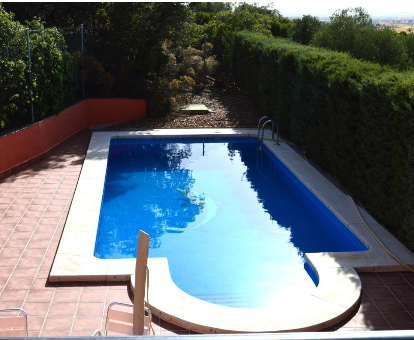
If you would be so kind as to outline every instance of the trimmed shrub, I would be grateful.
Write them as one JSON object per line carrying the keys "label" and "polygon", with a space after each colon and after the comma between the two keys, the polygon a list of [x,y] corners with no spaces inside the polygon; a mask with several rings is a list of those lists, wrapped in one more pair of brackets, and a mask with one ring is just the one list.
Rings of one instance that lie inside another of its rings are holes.
{"label": "trimmed shrub", "polygon": [[265,114],[274,118],[282,132],[306,150],[309,156],[334,175],[385,225],[400,236],[407,246],[414,250],[414,163],[414,72],[397,72],[377,64],[356,60],[345,54],[301,45],[287,40],[270,38],[256,33],[241,32],[234,35],[232,47],[232,72],[238,86],[249,95]]}

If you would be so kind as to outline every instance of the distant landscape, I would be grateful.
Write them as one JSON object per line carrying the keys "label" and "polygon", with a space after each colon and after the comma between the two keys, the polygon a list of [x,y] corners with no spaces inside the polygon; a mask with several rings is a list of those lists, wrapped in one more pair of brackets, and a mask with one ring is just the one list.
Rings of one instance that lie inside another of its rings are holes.
{"label": "distant landscape", "polygon": [[399,32],[403,32],[403,31],[407,32],[411,29],[413,32],[414,30],[414,19],[398,19],[396,20],[380,20],[378,21],[374,20],[374,24],[378,27],[388,27],[392,28],[396,31]]}
{"label": "distant landscape", "polygon": [[[384,27],[392,28],[398,32],[404,32],[402,31],[408,32],[410,29],[414,31],[414,15],[401,15],[397,16],[372,16],[372,20],[376,27],[381,28],[379,27],[386,28]],[[330,20],[329,16],[318,16],[320,21],[328,23]],[[294,19],[298,18],[298,16],[288,16],[289,19]]]}

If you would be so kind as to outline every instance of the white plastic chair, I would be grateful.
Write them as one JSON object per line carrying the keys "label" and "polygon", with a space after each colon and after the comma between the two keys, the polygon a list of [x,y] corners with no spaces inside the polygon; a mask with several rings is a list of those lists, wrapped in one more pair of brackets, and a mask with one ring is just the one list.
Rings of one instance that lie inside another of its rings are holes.
{"label": "white plastic chair", "polygon": [[[108,332],[126,335],[133,335],[133,304],[117,302],[113,302],[108,306],[106,319],[104,332],[104,336],[107,336]],[[150,330],[151,312],[145,307],[144,324],[144,335],[150,335]],[[93,336],[97,336],[102,335],[101,330],[96,330]],[[117,309],[113,307],[118,306],[126,307],[128,308]]]}
{"label": "white plastic chair", "polygon": [[0,309],[0,338],[11,337],[28,337],[28,320],[27,313],[23,309],[19,308],[10,308],[8,309]]}
{"label": "white plastic chair", "polygon": [[[135,278],[135,295],[134,300],[140,302],[136,306],[137,309],[144,308],[144,328],[143,335],[149,335],[154,332],[151,325],[151,314],[149,309],[144,305],[149,306],[148,294],[149,288],[149,271],[147,265],[149,242],[149,236],[140,229],[138,240],[137,257],[146,260],[144,261],[136,261]],[[133,317],[134,305],[128,303],[112,302],[108,307],[106,320],[105,324],[104,335],[107,336],[108,332],[126,335],[133,335]],[[137,289],[139,287],[144,288],[146,284],[146,294],[147,292],[146,302],[143,294],[144,290]],[[102,335],[101,330],[96,330],[92,336]],[[112,308],[116,306],[128,307],[121,309],[123,310]],[[138,320],[140,328],[142,319]]]}

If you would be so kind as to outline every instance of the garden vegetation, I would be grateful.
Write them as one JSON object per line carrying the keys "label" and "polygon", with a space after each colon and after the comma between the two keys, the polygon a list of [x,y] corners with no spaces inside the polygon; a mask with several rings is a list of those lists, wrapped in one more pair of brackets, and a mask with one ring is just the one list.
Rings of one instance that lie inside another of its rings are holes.
{"label": "garden vegetation", "polygon": [[[414,32],[397,33],[390,29],[375,27],[369,15],[360,8],[339,10],[332,15],[329,23],[322,23],[316,17],[308,16],[292,20],[284,17],[277,10],[253,4],[208,3],[4,3],[0,9],[0,131],[21,126],[31,121],[30,105],[34,103],[36,120],[58,113],[69,104],[82,99],[81,88],[83,83],[85,97],[147,98],[153,114],[159,115],[175,111],[188,101],[190,93],[201,90],[206,76],[230,71],[237,86],[261,108],[264,115],[270,115],[276,120],[283,134],[305,149],[310,157],[333,174],[385,225],[399,235],[410,248],[414,250],[414,135]],[[29,85],[26,39],[26,27],[31,29],[33,82]],[[85,56],[81,57],[79,24],[85,24]],[[207,59],[204,65],[204,46],[207,52]]]}
{"label": "garden vegetation", "polygon": [[[71,91],[76,83],[74,76],[74,70],[70,55],[67,51],[66,45],[62,35],[56,28],[45,28],[39,20],[32,20],[24,26],[13,20],[13,14],[8,13],[0,6],[0,119],[0,130],[12,127],[18,127],[31,122],[31,112],[30,108],[32,103],[36,109],[35,114],[38,120],[59,112],[65,108],[71,95]],[[31,36],[32,56],[32,82],[30,87],[28,80],[28,58],[26,36],[26,28],[30,28],[33,32]]]}
{"label": "garden vegetation", "polygon": [[270,38],[264,35],[247,32],[236,33],[232,47],[232,73],[237,84],[267,115],[271,115],[279,125],[283,134],[305,149],[308,156],[337,177],[368,210],[390,229],[399,235],[410,248],[414,249],[414,148],[414,72],[398,72],[389,67],[357,60],[346,54],[311,47],[281,39]]}
{"label": "garden vegetation", "polygon": [[311,41],[312,45],[329,49],[341,52],[346,52],[356,58],[381,64],[382,65],[388,65],[400,70],[414,69],[414,32],[404,32],[398,33],[389,27],[381,28],[377,28],[373,23],[372,18],[361,8],[337,10],[330,18],[330,24],[322,26],[320,30],[316,30]]}

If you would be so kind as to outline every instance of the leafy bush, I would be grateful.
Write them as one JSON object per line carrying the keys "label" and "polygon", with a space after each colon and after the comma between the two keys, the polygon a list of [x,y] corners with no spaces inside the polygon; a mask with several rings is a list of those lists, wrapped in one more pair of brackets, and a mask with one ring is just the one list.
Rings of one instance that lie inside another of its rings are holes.
{"label": "leafy bush", "polygon": [[77,89],[77,83],[71,57],[67,51],[65,42],[61,33],[55,28],[45,28],[41,22],[34,20],[28,24],[31,31],[30,37],[31,47],[33,101],[35,109],[36,119],[39,120],[60,112],[66,107],[68,97]]}
{"label": "leafy bush", "polygon": [[72,58],[74,63],[78,69],[78,75],[79,83],[84,82],[85,93],[85,97],[91,97],[95,98],[106,97],[110,96],[112,88],[115,84],[115,80],[113,76],[104,70],[104,69],[97,59],[93,56],[89,55],[85,55],[82,62],[81,56],[81,52],[78,51],[73,54]]}
{"label": "leafy bush", "polygon": [[333,174],[383,223],[401,237],[410,248],[414,251],[414,208],[411,204],[414,200],[414,133],[414,72],[397,72],[373,63],[359,61],[344,54],[302,45],[282,39],[273,39],[256,33],[242,32],[235,35],[233,46],[233,75],[240,88],[248,93],[261,108],[264,114],[271,115],[279,125],[283,133],[305,149],[308,155]]}
{"label": "leafy bush", "polygon": [[37,20],[31,21],[28,26],[32,31],[30,36],[31,40],[32,74],[32,82],[31,86],[33,95],[31,97],[28,74],[28,63],[26,35],[26,27],[13,20],[13,15],[6,12],[0,5],[0,44],[1,48],[0,69],[0,130],[18,127],[31,122],[30,104],[33,97],[36,120],[58,113],[66,106],[66,100],[75,87],[72,65],[70,56],[67,52],[63,38],[58,29],[47,29]]}
{"label": "leafy bush", "polygon": [[26,77],[26,68],[25,57],[27,60],[26,36],[22,26],[17,22],[13,21],[13,16],[4,11],[0,5],[0,76],[0,130],[15,125],[20,119],[26,123],[30,121],[30,116],[27,115],[27,103],[29,100]]}
{"label": "leafy bush", "polygon": [[150,104],[151,111],[160,113],[170,111],[177,112],[180,106],[188,104],[190,99],[190,94],[195,90],[202,88],[204,81],[204,76],[214,74],[218,64],[216,60],[216,56],[212,55],[213,46],[209,43],[206,43],[206,47],[207,57],[204,64],[203,56],[204,52],[204,43],[201,50],[192,47],[182,48],[173,48],[170,46],[164,45],[166,55],[169,54],[169,61],[167,65],[165,74],[154,83],[151,89],[153,95]]}

